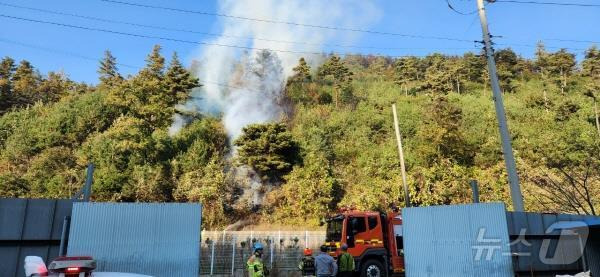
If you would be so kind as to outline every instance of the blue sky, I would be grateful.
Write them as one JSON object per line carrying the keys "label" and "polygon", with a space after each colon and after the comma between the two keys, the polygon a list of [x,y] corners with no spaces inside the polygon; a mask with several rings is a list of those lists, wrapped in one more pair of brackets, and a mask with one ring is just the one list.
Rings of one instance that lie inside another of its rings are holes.
{"label": "blue sky", "polygon": [[[62,70],[75,80],[96,83],[97,61],[105,49],[110,49],[122,65],[143,66],[145,57],[155,43],[162,44],[166,57],[175,50],[187,65],[203,48],[198,45],[143,38],[138,38],[22,21],[0,17],[0,56],[10,56],[17,60],[27,59],[43,73],[53,70]],[[489,5],[487,9],[492,33],[503,38],[496,38],[497,48],[510,47],[526,57],[532,57],[534,49],[528,45],[534,45],[539,40],[544,40],[547,46],[571,48],[574,53],[580,54],[592,44],[551,40],[562,39],[600,41],[600,8],[529,5],[522,4],[496,3]],[[377,21],[369,26],[359,26],[347,25],[342,27],[427,36],[439,36],[471,40],[481,40],[481,31],[477,14],[461,15],[449,10],[445,0],[380,0],[372,2],[381,12]],[[52,1],[18,0],[0,0],[3,3],[143,24],[205,32],[219,33],[221,26],[219,17],[126,6],[94,0],[58,0]],[[346,52],[377,53],[395,56],[412,54],[423,55],[434,52],[455,54],[476,50],[474,43],[424,39],[413,39],[402,37],[371,34],[358,34],[352,44],[365,46],[407,48],[399,50],[323,48],[327,51]],[[215,37],[198,34],[150,29],[49,14],[0,5],[0,14],[5,15],[156,36],[160,36],[192,41],[209,41]],[[217,13],[217,1],[190,1],[126,0],[132,2]],[[468,13],[476,9],[475,0],[451,0],[452,5],[458,10]],[[565,3],[599,3],[595,0],[555,0]],[[121,66],[121,71],[125,74],[134,73],[138,69]]]}

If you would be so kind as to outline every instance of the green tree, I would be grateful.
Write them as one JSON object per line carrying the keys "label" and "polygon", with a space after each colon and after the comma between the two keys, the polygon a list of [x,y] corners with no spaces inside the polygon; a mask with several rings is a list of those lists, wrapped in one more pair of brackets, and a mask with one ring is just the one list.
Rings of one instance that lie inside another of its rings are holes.
{"label": "green tree", "polygon": [[13,101],[14,105],[19,106],[24,106],[33,104],[38,99],[37,90],[41,78],[32,65],[27,61],[23,60],[16,69],[12,79],[13,89]]}
{"label": "green tree", "polygon": [[567,90],[569,83],[569,78],[573,73],[575,69],[576,63],[575,55],[569,52],[565,49],[561,49],[554,53],[549,54],[548,59],[548,71],[550,75],[552,81],[561,89],[561,93],[563,93]]}
{"label": "green tree", "polygon": [[15,63],[13,59],[9,57],[4,57],[0,62],[0,114],[2,114],[11,107],[12,86],[12,81],[13,75],[15,71]]}
{"label": "green tree", "polygon": [[161,47],[156,45],[146,59],[147,65],[135,76],[110,90],[110,98],[111,104],[121,107],[128,115],[145,120],[154,128],[162,128],[170,125],[175,111],[174,104],[178,102],[169,87],[174,88],[173,83],[166,82],[164,74],[164,59],[160,54]]}
{"label": "green tree", "polygon": [[438,93],[446,94],[453,90],[453,77],[449,67],[450,65],[446,57],[440,54],[434,54],[426,57],[426,61],[428,66],[425,72],[425,82],[422,87],[422,88],[430,91],[434,94],[440,94]]}
{"label": "green tree", "polygon": [[333,208],[335,181],[329,168],[329,163],[323,155],[318,153],[309,153],[304,159],[304,164],[301,166],[295,166],[289,175],[285,177],[286,183],[279,189],[271,193],[267,197],[267,202],[270,207],[266,211],[268,216],[277,222],[282,222],[293,223],[299,220],[304,223],[314,226],[318,225],[321,218],[325,217],[329,211]]}
{"label": "green tree", "polygon": [[304,82],[308,82],[312,81],[311,70],[310,66],[308,65],[303,57],[301,57],[297,66],[293,68],[293,70],[294,74],[292,76],[290,80],[295,81]]}
{"label": "green tree", "polygon": [[300,58],[299,62],[297,66],[293,68],[293,74],[288,80],[286,84],[286,94],[293,102],[298,103],[302,103],[317,102],[319,93],[315,90],[316,84],[312,82],[311,68],[306,62],[304,58]]}
{"label": "green tree", "polygon": [[472,82],[483,82],[484,72],[487,65],[485,59],[483,55],[477,55],[471,52],[467,52],[469,53],[464,54],[462,60],[463,65],[466,72],[465,73],[467,79]]}
{"label": "green tree", "polygon": [[395,73],[394,78],[394,82],[400,86],[404,86],[406,91],[409,89],[408,86],[409,83],[419,80],[420,75],[419,66],[419,59],[415,57],[403,57],[398,59],[394,65]]}
{"label": "green tree", "polygon": [[66,77],[64,73],[60,72],[49,72],[47,78],[42,79],[38,87],[38,99],[45,103],[53,102],[57,102],[60,98],[68,94],[69,91],[74,88],[74,83]]}
{"label": "green tree", "polygon": [[139,74],[144,76],[144,77],[157,79],[161,79],[164,77],[165,59],[160,53],[162,48],[160,45],[155,45],[150,53],[146,59],[146,66]]}
{"label": "green tree", "polygon": [[325,77],[329,76],[332,77],[334,85],[334,94],[333,99],[336,107],[338,107],[340,100],[344,94],[352,94],[352,87],[351,83],[353,74],[348,67],[346,67],[338,56],[334,55],[329,59],[319,68],[318,73],[319,77]]}
{"label": "green tree", "polygon": [[593,103],[594,117],[594,121],[599,137],[600,135],[600,110],[598,107],[598,99],[600,96],[600,51],[596,46],[592,46],[591,48],[586,51],[584,60],[582,63],[583,75],[591,77],[591,82],[588,83],[585,88],[586,90],[585,95],[591,98]]}
{"label": "green tree", "polygon": [[511,48],[499,50],[494,54],[495,58],[497,67],[498,78],[500,82],[501,89],[505,92],[514,92],[515,86],[514,81],[516,77],[518,70],[518,66],[517,68],[519,58],[516,54]]}
{"label": "green tree", "polygon": [[282,177],[291,171],[294,165],[299,162],[299,146],[294,140],[284,124],[280,123],[271,123],[267,124],[252,124],[243,128],[243,134],[233,142],[237,146],[238,156],[238,162],[250,166],[265,180],[276,181],[280,181]]}
{"label": "green tree", "polygon": [[428,108],[428,114],[426,123],[420,131],[419,129],[419,135],[424,142],[420,151],[425,158],[431,163],[446,159],[461,165],[469,166],[473,165],[475,150],[474,146],[467,140],[462,127],[463,123],[463,113],[461,107],[444,95],[435,98]]}
{"label": "green tree", "polygon": [[200,86],[199,79],[193,76],[192,76],[191,72],[184,68],[178,58],[177,54],[174,52],[169,66],[165,75],[165,80],[167,88],[169,91],[167,103],[173,105],[184,102],[189,98],[191,90]]}
{"label": "green tree", "polygon": [[123,77],[119,74],[116,59],[109,50],[104,51],[104,56],[100,63],[98,70],[100,85],[107,87],[111,87],[118,84],[123,81]]}
{"label": "green tree", "polygon": [[595,46],[593,46],[586,50],[584,59],[582,62],[582,73],[586,76],[592,77],[595,80],[600,80],[600,50]]}
{"label": "green tree", "polygon": [[213,157],[206,166],[195,169],[184,173],[177,183],[174,193],[175,200],[185,202],[198,202],[203,204],[203,222],[209,228],[215,228],[222,227],[231,222],[227,217],[225,210],[231,196],[230,186],[227,185],[223,162],[217,157]]}

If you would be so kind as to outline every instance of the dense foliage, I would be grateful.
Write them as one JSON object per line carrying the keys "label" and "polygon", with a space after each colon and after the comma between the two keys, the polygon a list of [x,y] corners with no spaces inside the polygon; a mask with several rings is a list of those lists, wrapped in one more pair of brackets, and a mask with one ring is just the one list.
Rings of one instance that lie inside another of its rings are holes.
{"label": "dense foliage", "polygon": [[[288,113],[278,122],[246,126],[238,140],[230,141],[218,117],[185,113],[186,124],[179,132],[170,136],[168,129],[178,111],[175,107],[189,98],[191,90],[201,85],[174,55],[167,67],[157,45],[147,59],[147,65],[137,75],[124,78],[118,72],[116,59],[108,51],[99,65],[99,85],[89,86],[71,81],[61,72],[41,76],[27,60],[17,64],[6,56],[0,64],[0,196],[65,198],[73,195],[83,184],[85,164],[92,162],[96,165],[93,200],[98,201],[191,201],[204,203],[205,225],[211,228],[227,225],[251,214],[264,222],[318,224],[321,217],[341,206],[383,210],[403,204],[403,194],[392,122],[391,103],[397,104],[404,145],[412,205],[429,205],[471,202],[469,180],[479,181],[482,201],[502,201],[511,206],[485,60],[479,53],[467,53],[462,56],[430,55],[424,58],[412,57],[393,59],[385,57],[350,55],[343,57],[331,56],[318,68],[311,68],[302,58],[284,87]],[[509,49],[498,50],[495,54],[527,210],[597,214],[600,208],[600,129],[598,101],[600,94],[600,51],[594,47],[587,51],[584,59],[578,63],[574,55],[564,50],[549,52],[540,44],[534,59],[524,59]],[[235,168],[241,165],[252,168],[270,186],[259,209],[238,203],[242,193]]]}

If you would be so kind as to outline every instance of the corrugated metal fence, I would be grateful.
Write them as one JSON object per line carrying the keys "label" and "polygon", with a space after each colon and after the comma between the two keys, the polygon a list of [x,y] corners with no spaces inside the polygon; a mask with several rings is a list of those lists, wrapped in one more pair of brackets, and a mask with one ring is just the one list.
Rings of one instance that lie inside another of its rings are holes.
{"label": "corrugated metal fence", "polygon": [[410,208],[403,209],[403,224],[406,270],[407,276],[425,277],[430,276],[493,276],[504,277],[513,276],[505,207],[500,203],[487,203],[483,204],[475,204]]}
{"label": "corrugated metal fence", "polygon": [[24,276],[24,257],[30,255],[40,256],[45,260],[51,260],[58,256],[62,228],[64,217],[71,215],[72,200],[28,199],[0,199],[0,276]]}
{"label": "corrugated metal fence", "polygon": [[97,271],[125,272],[151,275],[156,277],[179,276],[183,277],[198,276],[200,253],[201,204],[179,203],[74,203],[68,250],[68,255],[91,255],[97,260]]}

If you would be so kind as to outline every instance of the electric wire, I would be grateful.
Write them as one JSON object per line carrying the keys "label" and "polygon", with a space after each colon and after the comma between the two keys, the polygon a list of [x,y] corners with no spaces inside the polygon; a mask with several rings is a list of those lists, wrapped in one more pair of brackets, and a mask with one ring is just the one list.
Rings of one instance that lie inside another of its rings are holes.
{"label": "electric wire", "polygon": [[600,7],[600,4],[596,4],[576,3],[568,3],[549,1],[536,1],[514,0],[496,0],[492,2],[495,3],[505,3],[522,4],[543,5],[564,6],[588,7]]}
{"label": "electric wire", "polygon": [[[0,2],[0,6],[4,6],[50,14],[66,16],[107,23],[112,23],[158,30],[180,32],[205,35],[207,36],[222,37],[237,39],[266,41],[271,42],[290,44],[297,44],[313,46],[318,46],[363,49],[388,50],[426,50],[432,48],[419,48],[397,47],[385,47],[369,46],[351,45],[335,44],[321,43],[323,44],[316,43],[293,41],[271,39],[256,37],[236,36],[191,30],[143,24],[97,17],[83,15],[52,10],[43,9],[12,4],[3,2]],[[451,48],[454,49],[472,49],[465,47],[460,48]]]}
{"label": "electric wire", "polygon": [[469,42],[473,42],[473,40],[439,36],[430,36],[410,34],[397,33],[373,30],[332,26],[319,25],[299,23],[297,22],[282,21],[270,19],[255,18],[219,13],[215,13],[209,12],[175,8],[169,7],[144,4],[123,1],[111,0],[101,0],[99,1],[110,3],[144,8],[165,10],[186,13],[196,14],[229,18],[243,20],[254,21],[268,23],[282,24],[322,29],[355,32],[366,33],[380,35],[396,36],[419,39],[445,40],[450,41]]}
{"label": "electric wire", "polygon": [[[140,34],[107,29],[69,24],[50,21],[27,18],[2,14],[0,14],[0,17],[16,20],[31,22],[35,23],[46,24],[70,28],[114,34],[141,38],[154,39],[174,42],[198,45],[206,45],[239,49],[246,50],[265,50],[275,52],[298,54],[303,54],[319,56],[324,56],[328,53],[320,52],[299,51],[278,49],[265,48],[261,48],[246,46],[226,44],[197,41],[194,41],[169,37]],[[389,57],[396,58],[417,56],[419,55],[385,55],[377,53],[352,53],[330,52],[329,53],[339,55],[350,55],[355,54],[388,56]]]}
{"label": "electric wire", "polygon": [[478,12],[478,10],[476,10],[469,12],[463,12],[456,9],[451,5],[450,0],[446,0],[446,1],[448,8],[458,14],[463,15],[472,15]]}
{"label": "electric wire", "polygon": [[[75,53],[62,50],[54,49],[42,46],[30,44],[3,38],[0,38],[0,42],[10,44],[16,45],[20,46],[52,53],[64,55],[97,62],[99,59]],[[139,69],[140,67],[117,62],[117,65],[122,67],[134,69]]]}

